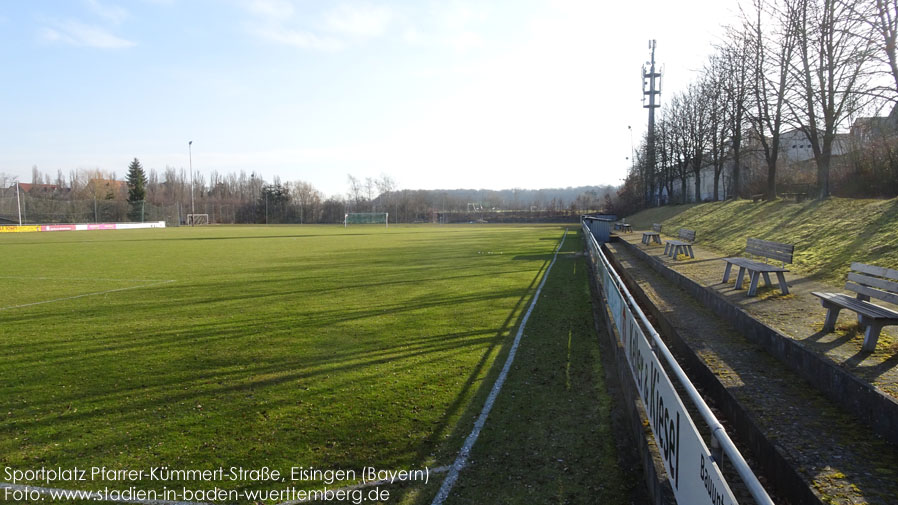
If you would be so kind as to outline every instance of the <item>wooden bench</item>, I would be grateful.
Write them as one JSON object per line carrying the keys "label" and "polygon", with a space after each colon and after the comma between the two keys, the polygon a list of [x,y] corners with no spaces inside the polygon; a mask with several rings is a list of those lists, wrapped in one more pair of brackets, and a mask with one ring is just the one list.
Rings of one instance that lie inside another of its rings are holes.
{"label": "wooden bench", "polygon": [[857,313],[858,322],[862,327],[866,327],[862,349],[866,351],[874,351],[882,326],[898,325],[898,312],[869,302],[872,297],[898,306],[898,278],[898,270],[894,270],[860,263],[851,263],[845,289],[856,293],[856,297],[840,293],[811,292],[811,294],[820,298],[822,306],[827,309],[823,331],[828,333],[834,330],[835,324],[841,309],[849,309]]}
{"label": "wooden bench", "polygon": [[739,268],[735,289],[741,289],[746,270],[750,273],[750,284],[747,296],[755,296],[760,276],[762,275],[767,286],[771,285],[769,274],[776,273],[782,294],[790,293],[783,274],[789,271],[784,268],[786,264],[792,264],[794,245],[762,240],[748,237],[745,251],[749,254],[783,262],[783,267],[779,267],[742,257],[734,257],[722,259],[727,263],[723,278],[724,284],[728,281],[732,266],[736,264]]}
{"label": "wooden bench", "polygon": [[796,203],[800,203],[804,201],[807,197],[807,193],[799,192],[786,192],[779,195],[784,198],[790,198],[795,199]]}
{"label": "wooden bench", "polygon": [[692,244],[695,240],[696,231],[682,228],[678,232],[678,240],[670,240],[665,245],[665,253],[676,260],[679,253],[687,254],[694,259],[694,254],[692,248]]}
{"label": "wooden bench", "polygon": [[810,184],[805,184],[799,183],[797,184],[785,184],[781,185],[779,195],[782,198],[789,198],[793,199],[799,204],[811,195],[813,189]]}
{"label": "wooden bench", "polygon": [[759,201],[763,199],[765,199],[766,195],[764,194],[756,194],[751,196],[753,203],[757,203]]}
{"label": "wooden bench", "polygon": [[621,222],[616,222],[618,223],[614,223],[614,229],[628,233],[632,233],[632,225],[627,223]]}
{"label": "wooden bench", "polygon": [[661,245],[660,234],[662,229],[662,225],[656,223],[652,225],[652,232],[643,232],[642,241],[643,244],[650,245],[651,242],[655,242]]}

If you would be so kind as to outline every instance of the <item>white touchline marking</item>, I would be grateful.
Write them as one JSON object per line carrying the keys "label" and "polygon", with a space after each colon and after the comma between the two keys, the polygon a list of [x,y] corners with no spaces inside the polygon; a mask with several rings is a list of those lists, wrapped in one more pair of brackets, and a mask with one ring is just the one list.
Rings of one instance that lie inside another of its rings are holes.
{"label": "white touchline marking", "polygon": [[175,280],[165,280],[139,285],[96,292],[88,293],[48,300],[4,307],[0,307],[0,311],[33,306],[50,303],[75,299],[92,296],[124,291],[161,285],[175,282]]}
{"label": "white touchline marking", "polygon": [[530,315],[536,304],[542,289],[566,237],[567,228],[560,243],[555,251],[552,261],[547,268],[528,309],[521,322],[505,363],[485,402],[483,409],[474,424],[474,428],[465,441],[447,476],[433,501],[431,505],[442,505],[447,498],[457,479],[459,473],[466,465],[470,451],[477,439],[497,396],[501,389],[514,358],[525,327]]}

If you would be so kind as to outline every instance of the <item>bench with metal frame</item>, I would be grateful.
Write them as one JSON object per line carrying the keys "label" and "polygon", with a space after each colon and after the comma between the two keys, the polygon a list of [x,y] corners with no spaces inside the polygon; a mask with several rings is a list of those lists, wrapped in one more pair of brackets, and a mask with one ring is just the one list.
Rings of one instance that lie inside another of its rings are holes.
{"label": "bench with metal frame", "polygon": [[732,266],[736,264],[739,268],[735,289],[741,289],[745,272],[748,271],[750,275],[750,284],[747,296],[755,296],[760,278],[762,274],[767,286],[771,285],[769,274],[776,273],[781,291],[784,295],[789,294],[788,287],[784,277],[784,273],[790,271],[784,268],[786,264],[791,264],[793,259],[794,245],[752,238],[747,238],[745,252],[751,255],[783,262],[783,267],[777,267],[773,265],[756,261],[742,257],[722,258],[727,263],[723,278],[724,283],[728,282]]}
{"label": "bench with metal frame", "polygon": [[688,254],[690,258],[695,259],[692,247],[696,234],[695,230],[681,228],[678,233],[678,240],[671,240],[666,242],[665,247],[665,254],[675,259],[677,258],[680,253]]}
{"label": "bench with metal frame", "polygon": [[827,333],[832,332],[841,309],[848,309],[856,312],[859,325],[865,328],[864,339],[862,347],[864,351],[874,351],[882,326],[898,325],[898,312],[870,302],[872,297],[898,306],[898,271],[886,268],[856,262],[851,264],[845,287],[846,290],[856,293],[856,297],[840,293],[812,292],[811,294],[821,299],[821,304],[827,311],[823,331]]}
{"label": "bench with metal frame", "polygon": [[627,233],[631,233],[632,231],[632,225],[628,223],[622,222],[618,222],[614,223],[614,229],[620,231]]}
{"label": "bench with metal frame", "polygon": [[653,242],[655,242],[661,246],[660,233],[662,229],[662,225],[656,223],[652,225],[652,232],[643,232],[642,241],[643,244],[649,245]]}

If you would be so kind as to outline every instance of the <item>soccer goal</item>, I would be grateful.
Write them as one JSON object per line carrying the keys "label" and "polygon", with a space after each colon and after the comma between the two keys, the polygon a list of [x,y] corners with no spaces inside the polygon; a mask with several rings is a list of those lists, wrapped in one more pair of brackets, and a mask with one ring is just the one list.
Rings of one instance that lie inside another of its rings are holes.
{"label": "soccer goal", "polygon": [[344,219],[344,228],[351,224],[383,224],[388,228],[388,213],[379,213],[372,212],[368,213],[346,213]]}
{"label": "soccer goal", "polygon": [[188,226],[205,225],[209,224],[209,214],[187,214],[187,219],[186,223]]}

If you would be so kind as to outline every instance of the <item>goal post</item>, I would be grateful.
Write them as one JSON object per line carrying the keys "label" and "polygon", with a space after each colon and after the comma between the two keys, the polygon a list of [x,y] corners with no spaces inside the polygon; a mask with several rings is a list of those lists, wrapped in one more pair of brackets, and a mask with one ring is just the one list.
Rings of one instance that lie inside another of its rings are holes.
{"label": "goal post", "polygon": [[344,227],[347,227],[352,224],[382,224],[387,228],[389,224],[388,213],[367,212],[365,213],[346,213],[344,217]]}
{"label": "goal post", "polygon": [[187,218],[186,222],[187,226],[205,225],[209,224],[209,214],[187,214]]}

